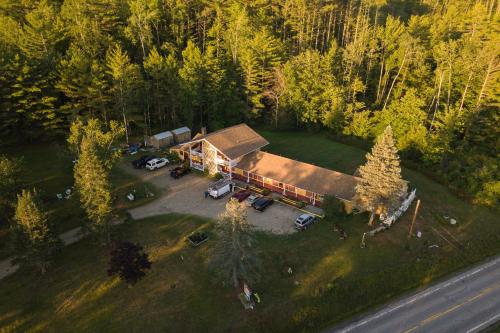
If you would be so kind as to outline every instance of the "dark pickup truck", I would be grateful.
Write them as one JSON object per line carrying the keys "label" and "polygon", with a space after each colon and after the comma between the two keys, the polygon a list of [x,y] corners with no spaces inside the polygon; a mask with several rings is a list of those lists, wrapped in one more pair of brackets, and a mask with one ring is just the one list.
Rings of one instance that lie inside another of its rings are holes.
{"label": "dark pickup truck", "polygon": [[170,171],[170,176],[174,178],[175,179],[177,179],[185,175],[191,171],[192,170],[188,167],[184,166],[180,166],[175,168]]}
{"label": "dark pickup truck", "polygon": [[137,169],[140,169],[145,167],[148,161],[149,161],[158,157],[153,155],[149,156],[150,155],[144,155],[146,156],[141,156],[139,159],[132,161],[132,166]]}

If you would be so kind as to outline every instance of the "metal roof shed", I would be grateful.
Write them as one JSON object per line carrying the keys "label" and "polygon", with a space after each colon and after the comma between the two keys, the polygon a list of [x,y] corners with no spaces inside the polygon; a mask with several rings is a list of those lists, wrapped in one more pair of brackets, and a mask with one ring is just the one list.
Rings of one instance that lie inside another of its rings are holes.
{"label": "metal roof shed", "polygon": [[183,127],[172,130],[172,132],[174,139],[177,144],[186,142],[190,140],[191,140],[191,130],[187,127]]}
{"label": "metal roof shed", "polygon": [[150,137],[149,142],[149,144],[158,149],[163,148],[170,146],[174,143],[174,138],[173,134],[169,131],[165,131],[154,135]]}

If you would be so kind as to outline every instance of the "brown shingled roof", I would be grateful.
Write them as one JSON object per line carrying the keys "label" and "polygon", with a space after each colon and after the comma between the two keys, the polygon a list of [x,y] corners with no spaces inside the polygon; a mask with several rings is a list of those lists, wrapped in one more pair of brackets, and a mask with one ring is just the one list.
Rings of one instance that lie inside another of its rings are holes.
{"label": "brown shingled roof", "polygon": [[243,157],[236,167],[255,174],[287,184],[323,195],[333,195],[341,199],[350,200],[354,197],[355,191],[355,187],[359,178],[310,164],[294,160],[265,152],[257,151]]}
{"label": "brown shingled roof", "polygon": [[238,125],[237,125],[213,132],[203,136],[195,137],[195,140],[199,140],[204,139],[214,146],[230,159],[234,159],[254,151],[270,143],[244,123]]}

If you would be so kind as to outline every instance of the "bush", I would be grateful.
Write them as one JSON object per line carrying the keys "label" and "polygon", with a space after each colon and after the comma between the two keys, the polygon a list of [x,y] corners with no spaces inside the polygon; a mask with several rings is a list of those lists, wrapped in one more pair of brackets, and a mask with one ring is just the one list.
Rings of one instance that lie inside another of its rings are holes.
{"label": "bush", "polygon": [[323,210],[325,214],[325,218],[328,220],[336,220],[345,218],[347,215],[344,209],[343,203],[340,200],[333,196],[327,195],[329,196],[325,196],[324,201],[322,205]]}
{"label": "bush", "polygon": [[306,205],[306,203],[302,201],[293,199],[292,198],[284,197],[283,197],[279,199],[279,200],[285,203],[293,206],[299,208],[304,208]]}
{"label": "bush", "polygon": [[181,160],[178,154],[171,152],[167,152],[163,155],[169,160],[170,164],[177,164],[181,163]]}

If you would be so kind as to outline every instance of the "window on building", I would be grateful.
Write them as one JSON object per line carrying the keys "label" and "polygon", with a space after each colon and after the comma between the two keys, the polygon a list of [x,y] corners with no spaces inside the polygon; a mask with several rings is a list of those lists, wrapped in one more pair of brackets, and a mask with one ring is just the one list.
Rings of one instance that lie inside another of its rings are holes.
{"label": "window on building", "polygon": [[296,192],[298,195],[306,197],[307,191],[299,188],[296,188]]}

